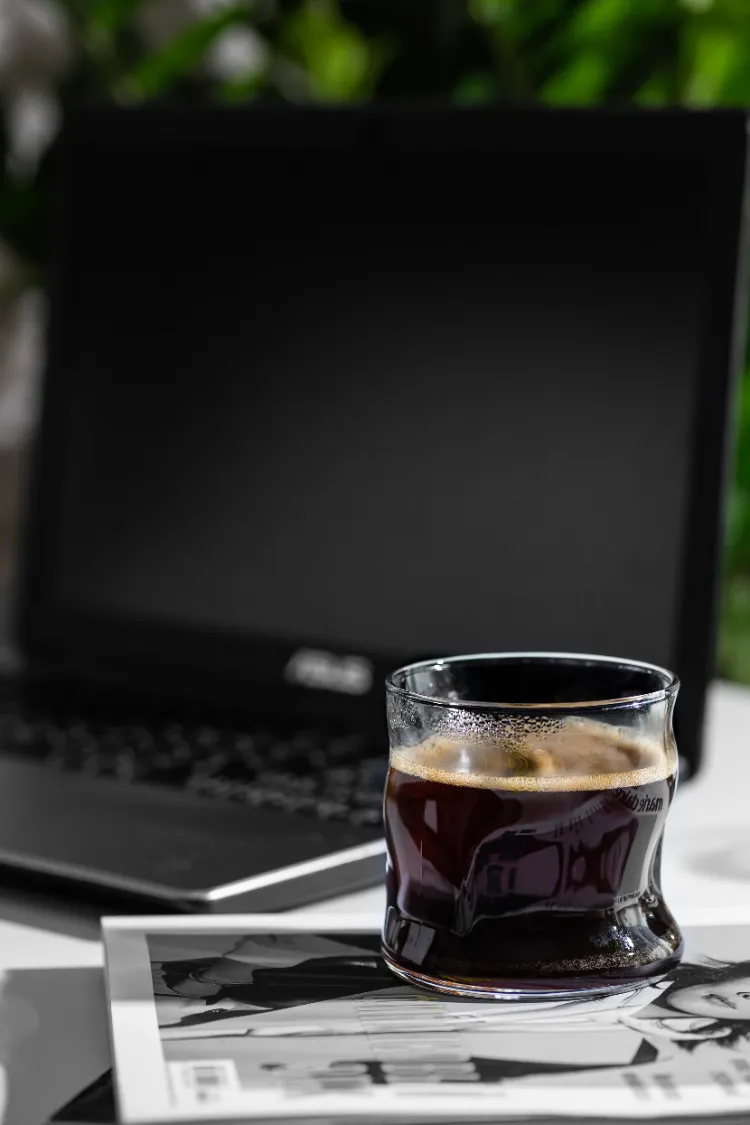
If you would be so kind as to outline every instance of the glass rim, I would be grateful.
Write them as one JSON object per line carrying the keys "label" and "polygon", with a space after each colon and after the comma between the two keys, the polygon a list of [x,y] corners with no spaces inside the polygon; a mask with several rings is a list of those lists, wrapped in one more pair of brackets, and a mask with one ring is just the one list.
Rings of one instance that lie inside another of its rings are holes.
{"label": "glass rim", "polygon": [[[504,652],[469,654],[423,660],[399,667],[389,674],[385,681],[386,691],[412,701],[455,709],[473,709],[511,711],[586,710],[611,709],[652,704],[676,697],[681,682],[675,673],[659,665],[631,659],[593,654],[547,651],[514,651]],[[422,693],[399,685],[395,678],[412,672],[433,669],[437,670],[453,664],[500,663],[514,660],[524,660],[548,663],[561,662],[614,666],[648,672],[664,679],[663,687],[650,692],[592,700],[536,702],[514,702],[471,700],[454,700]]]}

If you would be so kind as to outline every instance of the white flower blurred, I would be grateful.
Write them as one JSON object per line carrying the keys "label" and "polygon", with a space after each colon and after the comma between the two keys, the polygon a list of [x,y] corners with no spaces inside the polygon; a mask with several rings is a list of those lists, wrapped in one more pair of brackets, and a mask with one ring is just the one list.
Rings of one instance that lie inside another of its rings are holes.
{"label": "white flower blurred", "polygon": [[15,172],[32,172],[53,137],[58,126],[59,109],[54,90],[55,84],[70,62],[72,51],[70,28],[64,10],[52,0],[0,0],[0,93],[9,136],[8,162]]}
{"label": "white flower blurred", "polygon": [[21,87],[5,95],[5,114],[10,139],[9,166],[15,171],[22,174],[33,172],[57,132],[60,116],[59,104],[51,88],[38,87]]}
{"label": "white flower blurred", "polygon": [[226,79],[249,77],[259,73],[267,63],[268,49],[260,35],[251,27],[238,25],[226,28],[210,47],[205,60],[206,70],[217,78]]}

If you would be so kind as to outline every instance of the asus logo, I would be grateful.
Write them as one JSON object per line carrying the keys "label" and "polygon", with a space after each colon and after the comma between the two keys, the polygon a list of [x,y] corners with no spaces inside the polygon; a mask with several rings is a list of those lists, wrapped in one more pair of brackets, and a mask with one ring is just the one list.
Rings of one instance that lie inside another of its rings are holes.
{"label": "asus logo", "polygon": [[284,670],[284,678],[289,683],[313,689],[324,690],[353,695],[364,695],[371,689],[373,681],[373,669],[371,663],[363,657],[350,655],[339,655],[325,651],[309,649],[300,649],[293,654]]}

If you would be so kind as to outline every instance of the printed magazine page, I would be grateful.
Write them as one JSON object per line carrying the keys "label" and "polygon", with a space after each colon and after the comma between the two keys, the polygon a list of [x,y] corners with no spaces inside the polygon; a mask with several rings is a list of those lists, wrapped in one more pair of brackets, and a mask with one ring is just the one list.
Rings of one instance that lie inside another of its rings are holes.
{"label": "printed magazine page", "polygon": [[732,1114],[750,1110],[750,925],[686,928],[686,954],[680,967],[663,980],[644,988],[599,999],[524,1003],[452,1000],[399,984],[379,957],[380,933],[351,919],[260,915],[211,919],[175,918],[104,919],[118,1107],[123,1123],[329,1118],[474,1119],[527,1116],[643,1118]]}

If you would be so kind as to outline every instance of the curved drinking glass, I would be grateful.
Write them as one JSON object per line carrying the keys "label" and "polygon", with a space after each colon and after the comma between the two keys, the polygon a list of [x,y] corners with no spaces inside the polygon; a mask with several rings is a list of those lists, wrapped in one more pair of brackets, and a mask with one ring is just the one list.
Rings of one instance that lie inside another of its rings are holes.
{"label": "curved drinking glass", "polygon": [[383,954],[394,973],[410,982],[455,995],[562,997],[627,989],[660,976],[679,963],[682,934],[663,899],[660,883],[660,853],[665,820],[675,791],[678,759],[671,719],[679,684],[672,672],[642,663],[595,656],[537,653],[470,656],[415,664],[392,673],[386,684],[390,758],[384,809],[388,852]]}

